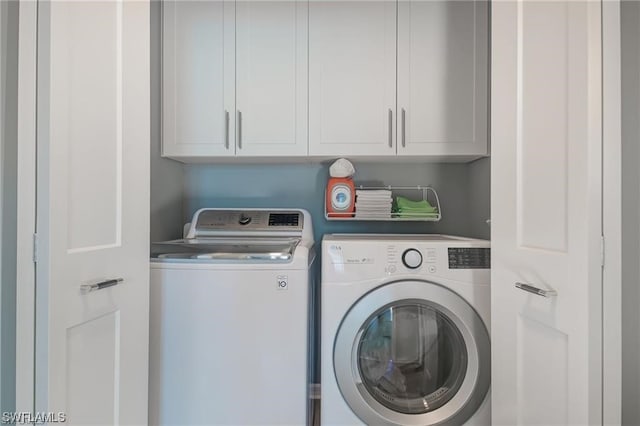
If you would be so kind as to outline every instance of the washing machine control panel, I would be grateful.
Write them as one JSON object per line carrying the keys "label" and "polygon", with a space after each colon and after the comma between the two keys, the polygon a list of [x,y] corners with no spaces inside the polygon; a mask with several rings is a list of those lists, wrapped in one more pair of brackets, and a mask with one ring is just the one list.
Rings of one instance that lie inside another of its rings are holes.
{"label": "washing machine control panel", "polygon": [[273,232],[293,232],[301,233],[304,226],[303,213],[300,211],[290,210],[262,210],[250,209],[242,210],[220,209],[202,209],[196,213],[192,222],[195,224],[191,237],[216,236],[237,232],[257,232],[267,234]]}
{"label": "washing machine control panel", "polygon": [[402,256],[402,261],[405,266],[410,269],[414,269],[418,268],[422,265],[423,259],[421,253],[417,249],[412,248],[405,250]]}

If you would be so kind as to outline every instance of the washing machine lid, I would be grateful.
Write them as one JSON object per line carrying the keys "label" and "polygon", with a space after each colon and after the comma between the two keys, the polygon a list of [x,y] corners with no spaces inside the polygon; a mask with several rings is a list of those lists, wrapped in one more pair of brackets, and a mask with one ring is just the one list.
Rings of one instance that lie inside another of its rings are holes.
{"label": "washing machine lid", "polygon": [[226,262],[233,261],[243,262],[250,261],[284,263],[292,261],[296,248],[300,242],[300,238],[267,238],[263,237],[245,238],[192,238],[169,241],[151,244],[151,261],[194,261],[209,262],[222,261]]}

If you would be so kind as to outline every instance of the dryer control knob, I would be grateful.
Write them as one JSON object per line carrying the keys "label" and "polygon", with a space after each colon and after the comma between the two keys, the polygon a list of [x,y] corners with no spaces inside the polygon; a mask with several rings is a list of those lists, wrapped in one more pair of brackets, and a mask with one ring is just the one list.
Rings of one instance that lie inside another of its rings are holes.
{"label": "dryer control knob", "polygon": [[402,258],[403,263],[406,267],[411,269],[415,269],[421,266],[423,258],[421,254],[418,250],[414,249],[408,249],[403,253]]}

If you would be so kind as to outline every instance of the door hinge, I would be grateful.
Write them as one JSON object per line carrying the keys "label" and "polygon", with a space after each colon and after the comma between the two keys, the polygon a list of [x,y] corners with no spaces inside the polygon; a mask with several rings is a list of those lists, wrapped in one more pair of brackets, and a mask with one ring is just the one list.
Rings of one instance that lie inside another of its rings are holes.
{"label": "door hinge", "polygon": [[33,235],[33,262],[36,263],[38,262],[38,235],[39,234],[35,233]]}
{"label": "door hinge", "polygon": [[601,267],[604,267],[605,265],[605,239],[604,235],[601,235]]}

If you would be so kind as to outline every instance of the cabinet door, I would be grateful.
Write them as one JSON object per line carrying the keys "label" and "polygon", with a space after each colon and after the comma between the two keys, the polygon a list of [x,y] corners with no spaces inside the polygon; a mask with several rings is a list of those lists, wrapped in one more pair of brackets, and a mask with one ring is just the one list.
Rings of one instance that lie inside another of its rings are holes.
{"label": "cabinet door", "polygon": [[236,151],[239,156],[298,156],[307,154],[307,80],[308,76],[307,55],[308,1],[241,1],[236,4],[236,62],[236,118],[237,122]]}
{"label": "cabinet door", "polygon": [[396,65],[396,1],[378,1],[310,1],[309,6],[309,148],[311,155],[395,155]]}
{"label": "cabinet door", "polygon": [[470,155],[475,156],[487,154],[488,86],[488,4],[486,0],[434,1],[414,1],[400,0],[398,4],[398,155],[425,155],[448,156]]}
{"label": "cabinet door", "polygon": [[163,7],[163,155],[173,157],[235,155],[234,136],[235,35],[235,3],[228,1],[181,1],[164,1]]}

